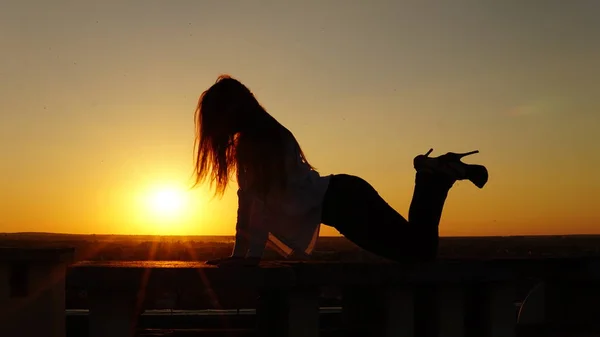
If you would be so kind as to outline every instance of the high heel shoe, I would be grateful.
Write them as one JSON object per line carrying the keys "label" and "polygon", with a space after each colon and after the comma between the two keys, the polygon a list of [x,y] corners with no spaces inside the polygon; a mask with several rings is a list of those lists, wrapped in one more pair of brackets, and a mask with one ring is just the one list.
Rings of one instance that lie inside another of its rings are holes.
{"label": "high heel shoe", "polygon": [[477,150],[464,153],[457,153],[449,152],[438,157],[429,157],[429,155],[434,149],[430,149],[425,155],[419,155],[415,157],[413,162],[414,168],[418,171],[427,171],[444,174],[455,180],[469,180],[476,186],[482,189],[488,180],[488,172],[485,166],[474,164],[467,164],[462,162],[461,158],[480,152]]}

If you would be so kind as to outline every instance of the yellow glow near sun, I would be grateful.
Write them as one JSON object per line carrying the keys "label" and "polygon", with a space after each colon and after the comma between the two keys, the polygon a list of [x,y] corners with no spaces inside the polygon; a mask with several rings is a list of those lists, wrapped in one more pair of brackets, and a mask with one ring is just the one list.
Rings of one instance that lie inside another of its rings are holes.
{"label": "yellow glow near sun", "polygon": [[185,202],[183,193],[174,189],[166,189],[164,190],[160,190],[156,192],[151,196],[150,201],[150,205],[153,211],[161,215],[167,215],[171,216],[175,215],[182,210]]}
{"label": "yellow glow near sun", "polygon": [[[131,193],[131,203],[124,204],[121,213],[126,217],[129,225],[141,234],[160,235],[180,235],[201,234],[205,231],[219,231],[218,226],[215,230],[213,223],[225,221],[232,222],[231,217],[235,218],[235,212],[224,213],[222,209],[229,210],[229,205],[218,207],[210,205],[209,189],[205,186],[192,189],[187,181],[180,181],[173,179],[156,178],[140,182],[138,186],[132,186],[125,190],[123,194]],[[223,214],[226,220],[221,220]]]}
{"label": "yellow glow near sun", "polygon": [[158,234],[173,234],[181,232],[186,226],[191,214],[190,207],[190,193],[183,187],[173,184],[155,186],[147,190],[143,194],[143,203],[140,211],[143,219],[143,223],[149,230]]}

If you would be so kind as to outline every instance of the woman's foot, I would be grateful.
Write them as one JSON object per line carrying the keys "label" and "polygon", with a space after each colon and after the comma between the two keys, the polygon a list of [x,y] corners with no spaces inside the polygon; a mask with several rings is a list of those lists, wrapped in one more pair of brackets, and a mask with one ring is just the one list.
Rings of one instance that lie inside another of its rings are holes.
{"label": "woman's foot", "polygon": [[488,172],[485,166],[481,165],[463,163],[460,159],[466,156],[480,152],[478,151],[473,151],[459,154],[450,152],[438,157],[429,157],[429,155],[434,149],[430,149],[425,155],[419,155],[415,157],[413,163],[415,168],[418,172],[423,171],[428,171],[434,173],[442,174],[454,180],[469,180],[476,186],[482,189],[488,180]]}

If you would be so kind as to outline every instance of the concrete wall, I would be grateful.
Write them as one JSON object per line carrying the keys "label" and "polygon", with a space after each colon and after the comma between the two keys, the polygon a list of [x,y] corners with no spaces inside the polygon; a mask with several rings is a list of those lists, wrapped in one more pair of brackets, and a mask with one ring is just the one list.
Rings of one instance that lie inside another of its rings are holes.
{"label": "concrete wall", "polygon": [[67,263],[48,263],[38,264],[30,262],[24,262],[12,263],[0,260],[0,337],[36,337],[40,336],[55,337],[65,337],[65,279]]}

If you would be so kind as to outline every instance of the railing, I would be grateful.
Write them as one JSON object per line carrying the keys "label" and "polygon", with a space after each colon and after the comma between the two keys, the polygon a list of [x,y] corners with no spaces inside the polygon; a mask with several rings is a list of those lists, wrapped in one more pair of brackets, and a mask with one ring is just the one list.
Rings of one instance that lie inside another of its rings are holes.
{"label": "railing", "polygon": [[[166,291],[183,294],[190,289],[205,289],[208,293],[231,289],[240,292],[255,292],[260,295],[256,305],[257,319],[256,332],[258,336],[314,337],[320,335],[320,297],[323,287],[338,288],[342,294],[342,334],[350,336],[453,336],[507,337],[516,336],[517,327],[552,327],[559,323],[576,327],[596,328],[600,310],[597,304],[600,299],[600,259],[522,259],[478,261],[443,260],[427,265],[414,265],[319,262],[301,263],[264,263],[256,268],[217,268],[198,262],[81,262],[71,265],[66,276],[71,250],[40,250],[0,250],[0,336],[36,336],[65,337],[65,288],[86,291],[88,301],[89,337],[133,337],[139,315],[149,306],[148,299]],[[514,286],[523,279],[544,280],[527,298],[518,318],[514,304],[517,299]],[[216,298],[213,304],[218,306],[220,301]]]}

